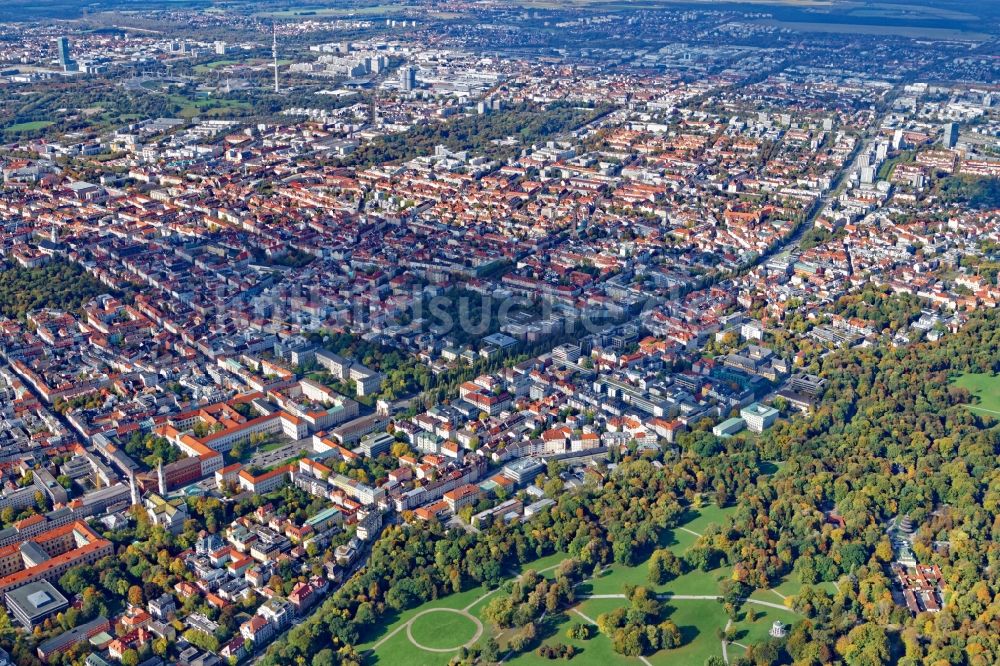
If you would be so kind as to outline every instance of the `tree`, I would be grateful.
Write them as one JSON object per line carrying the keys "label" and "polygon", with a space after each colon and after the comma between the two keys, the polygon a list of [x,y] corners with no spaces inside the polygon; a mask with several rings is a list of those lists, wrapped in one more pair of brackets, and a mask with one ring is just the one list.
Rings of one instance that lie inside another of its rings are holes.
{"label": "tree", "polygon": [[500,649],[496,640],[492,635],[485,640],[480,655],[483,661],[487,663],[493,663],[499,660],[500,656]]}
{"label": "tree", "polygon": [[137,585],[133,585],[129,587],[128,594],[128,603],[133,606],[140,607],[143,605],[143,591],[141,587]]}
{"label": "tree", "polygon": [[135,649],[129,648],[122,653],[120,660],[121,666],[138,666],[139,662],[139,657],[138,653]]}
{"label": "tree", "polygon": [[881,627],[872,623],[866,623],[853,628],[847,635],[844,646],[837,645],[843,656],[845,664],[849,666],[879,666],[889,663],[890,654],[888,641],[885,630]]}
{"label": "tree", "polygon": [[334,652],[329,648],[324,648],[315,654],[312,660],[312,666],[336,666],[337,662]]}
{"label": "tree", "polygon": [[628,656],[640,656],[648,652],[645,634],[641,626],[631,624],[615,630],[612,636],[612,646],[615,652]]}
{"label": "tree", "polygon": [[680,631],[676,624],[670,620],[666,620],[659,625],[659,639],[660,647],[664,649],[672,649],[680,646],[682,642],[682,636]]}
{"label": "tree", "polygon": [[197,629],[189,629],[182,634],[186,640],[200,649],[215,652],[219,651],[219,641],[215,637]]}
{"label": "tree", "polygon": [[723,603],[732,605],[734,608],[738,609],[746,598],[750,595],[751,591],[750,587],[741,581],[727,579],[720,582],[719,587],[719,592]]}
{"label": "tree", "polygon": [[654,585],[661,585],[678,576],[681,572],[681,563],[674,553],[668,549],[658,549],[653,552],[648,564],[649,571],[648,578],[649,582]]}

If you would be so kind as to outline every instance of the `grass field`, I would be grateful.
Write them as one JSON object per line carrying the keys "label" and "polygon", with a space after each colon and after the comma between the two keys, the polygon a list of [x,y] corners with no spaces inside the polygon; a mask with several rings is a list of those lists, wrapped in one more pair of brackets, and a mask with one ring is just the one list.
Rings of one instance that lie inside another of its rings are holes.
{"label": "grass field", "polygon": [[[682,644],[677,648],[670,650],[662,650],[647,657],[655,665],[689,664],[700,665],[712,655],[722,656],[721,643],[717,637],[717,630],[726,627],[727,618],[721,605],[717,601],[701,600],[665,601],[665,613],[678,627],[681,632]],[[590,599],[581,603],[579,607],[584,614],[593,619],[602,614],[627,605],[623,599]],[[592,662],[585,660],[578,663],[587,664],[625,663],[626,658],[611,651],[611,660]],[[610,639],[599,634],[591,643],[600,638],[610,646]],[[568,643],[563,631],[562,641],[553,641]]]}
{"label": "grass field", "polygon": [[971,410],[994,417],[1000,417],[1000,376],[983,373],[966,373],[953,379],[952,383],[956,386],[967,389],[974,397],[973,404],[968,406]]}
{"label": "grass field", "polygon": [[671,603],[667,601],[667,614],[680,630],[683,643],[677,648],[670,650],[662,650],[648,657],[654,666],[680,664],[702,664],[713,655],[722,656],[721,643],[717,636],[717,630],[726,626],[727,618],[721,604],[714,601],[679,601]]}
{"label": "grass field", "polygon": [[193,99],[181,94],[173,94],[169,96],[172,101],[182,106],[178,115],[184,118],[191,118],[197,116],[215,117],[229,115],[233,112],[250,108],[250,103],[239,100],[229,100],[217,97]]}
{"label": "grass field", "polygon": [[[769,590],[756,590],[752,593],[750,598],[771,603],[783,603],[786,598],[794,596],[799,593],[804,584],[799,580],[798,575],[793,573],[788,576],[780,583]],[[836,583],[832,582],[818,582],[812,587],[822,589],[831,595],[836,594],[837,588]]]}
{"label": "grass field", "polygon": [[196,73],[206,73],[225,66],[237,64],[240,61],[229,59],[222,59],[220,60],[214,61],[198,65],[193,68]]}
{"label": "grass field", "polygon": [[650,585],[648,581],[648,564],[644,562],[632,567],[612,565],[594,579],[581,584],[578,589],[580,594],[592,594],[597,595],[622,593],[625,585],[647,586],[661,594],[688,595],[694,596],[713,595],[717,593],[719,583],[731,575],[731,568],[724,566],[708,572],[696,570],[684,574],[662,585]]}
{"label": "grass field", "polygon": [[[368,651],[366,664],[391,664],[404,663],[408,666],[445,666],[461,646],[485,640],[486,636],[493,635],[503,648],[511,634],[510,630],[497,632],[483,617],[484,608],[498,591],[479,587],[436,600],[387,618],[386,622],[364,636],[358,651]],[[538,623],[538,645],[571,644],[580,651],[572,662],[581,666],[603,666],[610,663],[643,664],[638,658],[628,658],[614,653],[609,637],[599,634],[588,640],[570,639],[565,633],[573,623],[595,621],[598,615],[626,605],[624,590],[626,585],[647,585],[648,563],[643,561],[633,566],[613,565],[578,586],[577,592],[581,600],[576,606],[545,617]],[[710,655],[722,656],[722,647],[716,633],[726,626],[727,618],[718,600],[667,598],[664,602],[667,614],[681,630],[683,643],[679,648],[650,655],[647,661],[655,666],[673,664],[702,664]],[[736,508],[710,506],[688,509],[680,528],[665,532],[661,540],[661,547],[671,548],[679,557],[712,525],[721,524]],[[751,622],[745,613],[736,625],[737,643],[730,646],[730,651],[740,655],[746,646],[764,639],[775,618],[790,624],[796,617],[793,612],[749,603],[757,617]],[[692,571],[655,588],[658,593],[684,596],[715,596],[719,582],[731,575],[731,567],[721,567],[710,572]],[[756,591],[750,599],[778,605],[802,586],[795,580],[785,580],[779,587],[780,594],[770,590]],[[550,577],[566,555],[557,552],[508,573],[512,578],[529,569]],[[507,659],[512,664],[534,665],[549,662],[533,650]],[[589,595],[614,595],[609,598],[589,598]],[[483,635],[474,639],[480,626]]]}
{"label": "grass field", "polygon": [[423,615],[414,619],[410,626],[410,631],[414,640],[420,645],[434,649],[447,649],[469,642],[475,638],[477,631],[477,626],[472,619],[464,615],[441,610]]}
{"label": "grass field", "polygon": [[[543,638],[540,645],[572,645],[579,651],[571,663],[580,666],[603,666],[607,664],[642,664],[637,658],[625,657],[614,652],[609,639],[600,633],[587,640],[569,639],[565,633],[573,623],[585,623],[586,621],[574,612],[560,614],[551,618],[547,617],[540,628],[540,634]],[[504,663],[528,666],[537,666],[553,663],[549,660],[539,656],[536,652],[531,651],[516,656]]]}
{"label": "grass field", "polygon": [[[770,629],[775,621],[780,621],[787,626],[793,623],[799,619],[797,615],[791,611],[780,610],[774,608],[746,605],[742,610],[740,620],[732,624],[735,631],[734,642],[746,645],[762,642],[768,638]],[[750,618],[751,611],[755,617],[752,621]]]}
{"label": "grass field", "polygon": [[46,128],[54,124],[54,121],[31,121],[11,125],[4,129],[5,132],[13,133],[33,131]]}
{"label": "grass field", "polygon": [[689,508],[682,517],[681,526],[687,530],[699,533],[703,533],[709,525],[716,524],[721,525],[729,515],[735,512],[736,507],[731,507],[721,508],[713,504],[697,508]]}

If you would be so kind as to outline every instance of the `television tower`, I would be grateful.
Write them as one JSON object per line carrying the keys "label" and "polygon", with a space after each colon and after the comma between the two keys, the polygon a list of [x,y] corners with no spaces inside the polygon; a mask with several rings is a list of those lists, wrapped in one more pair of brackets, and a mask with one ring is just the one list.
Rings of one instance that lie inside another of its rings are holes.
{"label": "television tower", "polygon": [[276,24],[272,23],[273,34],[272,51],[274,74],[274,91],[277,95],[280,91],[279,87],[278,70],[277,42],[276,29]]}

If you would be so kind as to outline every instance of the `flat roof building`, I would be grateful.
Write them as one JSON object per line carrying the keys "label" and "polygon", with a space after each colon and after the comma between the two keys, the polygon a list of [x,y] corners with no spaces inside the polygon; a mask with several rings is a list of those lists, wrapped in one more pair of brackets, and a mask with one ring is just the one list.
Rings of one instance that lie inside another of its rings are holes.
{"label": "flat roof building", "polygon": [[39,644],[37,652],[42,661],[46,662],[53,656],[69,650],[74,646],[102,632],[110,631],[111,627],[107,617],[99,616],[93,620],[82,624],[74,628],[64,632]]}
{"label": "flat roof building", "polygon": [[768,428],[776,421],[779,414],[778,410],[768,406],[757,403],[753,403],[740,411],[741,418],[746,421],[747,427],[750,431],[759,433]]}
{"label": "flat roof building", "polygon": [[44,580],[40,580],[7,592],[4,596],[5,604],[15,619],[26,629],[31,630],[50,616],[63,610],[68,607],[68,601],[52,584]]}
{"label": "flat roof building", "polygon": [[729,437],[740,432],[746,427],[746,423],[743,418],[738,417],[734,417],[722,422],[713,427],[713,434],[717,437]]}
{"label": "flat roof building", "polygon": [[544,471],[545,465],[541,462],[532,458],[525,458],[511,462],[503,467],[503,475],[519,485],[530,483],[535,478]]}

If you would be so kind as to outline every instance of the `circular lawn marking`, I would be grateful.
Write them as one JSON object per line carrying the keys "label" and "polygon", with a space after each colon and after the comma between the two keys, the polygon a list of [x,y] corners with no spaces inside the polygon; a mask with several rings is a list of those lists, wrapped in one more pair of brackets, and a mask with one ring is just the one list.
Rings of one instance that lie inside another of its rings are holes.
{"label": "circular lawn marking", "polygon": [[[445,653],[455,651],[463,647],[471,647],[482,636],[484,628],[480,620],[466,611],[448,608],[434,608],[423,611],[412,618],[406,625],[406,636],[415,647],[431,652]],[[414,636],[414,624],[418,625],[416,633],[421,637],[419,642]],[[427,617],[436,613],[438,617]],[[447,618],[439,614],[447,614]]]}

